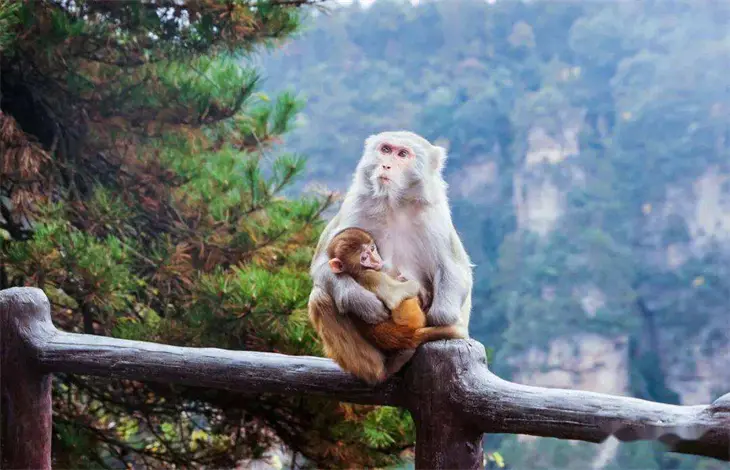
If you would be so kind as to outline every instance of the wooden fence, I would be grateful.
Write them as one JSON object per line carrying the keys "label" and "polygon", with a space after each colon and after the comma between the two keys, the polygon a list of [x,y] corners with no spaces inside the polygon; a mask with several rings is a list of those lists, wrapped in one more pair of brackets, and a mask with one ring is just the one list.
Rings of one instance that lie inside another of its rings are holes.
{"label": "wooden fence", "polygon": [[489,372],[484,346],[473,340],[441,341],[422,346],[402,375],[376,387],[369,387],[340,370],[332,361],[322,358],[204,348],[189,348],[63,332],[52,326],[48,298],[37,288],[14,288],[0,291],[0,384],[2,393],[0,456],[1,469],[51,469],[51,374],[58,372],[210,387],[243,393],[314,394],[354,403],[402,406],[411,411],[417,428],[416,467],[420,469],[473,469],[483,467],[483,433],[508,433],[600,442],[612,435],[623,441],[658,439],[672,451],[730,460],[730,392],[707,406],[678,406],[589,392],[524,386],[503,380]]}

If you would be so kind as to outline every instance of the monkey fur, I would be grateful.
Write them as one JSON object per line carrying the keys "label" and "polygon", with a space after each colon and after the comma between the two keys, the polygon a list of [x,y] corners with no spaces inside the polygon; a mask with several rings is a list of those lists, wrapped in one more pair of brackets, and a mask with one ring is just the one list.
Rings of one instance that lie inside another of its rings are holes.
{"label": "monkey fur", "polygon": [[368,341],[357,327],[356,321],[372,325],[389,319],[390,313],[381,300],[349,276],[338,276],[330,269],[327,248],[334,235],[346,228],[359,227],[372,235],[383,257],[397,266],[406,278],[416,280],[430,293],[431,304],[426,313],[427,326],[455,326],[463,337],[468,337],[468,326],[471,309],[472,265],[452,222],[447,195],[447,186],[442,176],[447,151],[412,132],[395,131],[371,135],[365,142],[363,154],[354,173],[353,180],[338,213],[328,223],[320,237],[310,268],[314,286],[309,298],[310,318],[322,341],[326,353],[344,369],[372,384],[387,379],[389,369],[384,352]]}
{"label": "monkey fur", "polygon": [[387,351],[414,349],[422,343],[435,340],[461,338],[460,330],[452,326],[427,327],[425,314],[417,297],[421,289],[420,283],[412,280],[398,281],[385,272],[381,271],[383,264],[373,239],[369,233],[357,228],[348,228],[337,234],[329,244],[327,252],[330,259],[330,265],[334,272],[352,276],[358,283],[378,296],[391,311],[391,318],[383,322],[372,325],[356,318],[355,323],[367,339],[382,350]]}

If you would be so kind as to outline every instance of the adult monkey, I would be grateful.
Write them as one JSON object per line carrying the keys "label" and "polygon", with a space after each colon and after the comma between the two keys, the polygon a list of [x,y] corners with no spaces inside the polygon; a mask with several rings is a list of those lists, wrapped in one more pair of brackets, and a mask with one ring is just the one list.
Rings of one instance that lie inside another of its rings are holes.
{"label": "adult monkey", "polygon": [[332,237],[345,228],[358,227],[371,233],[383,257],[396,267],[406,279],[416,279],[430,294],[430,307],[426,304],[428,326],[456,325],[461,329],[464,337],[468,337],[468,326],[471,307],[472,265],[452,222],[445,183],[442,173],[447,151],[412,132],[396,131],[372,135],[366,139],[363,154],[354,173],[353,181],[338,212],[321,234],[310,268],[314,286],[309,299],[310,317],[322,340],[326,351],[343,369],[353,372],[371,383],[382,381],[387,377],[386,357],[359,333],[348,315],[356,315],[371,325],[389,319],[389,312],[377,297],[348,276],[338,276],[330,269],[327,247]]}

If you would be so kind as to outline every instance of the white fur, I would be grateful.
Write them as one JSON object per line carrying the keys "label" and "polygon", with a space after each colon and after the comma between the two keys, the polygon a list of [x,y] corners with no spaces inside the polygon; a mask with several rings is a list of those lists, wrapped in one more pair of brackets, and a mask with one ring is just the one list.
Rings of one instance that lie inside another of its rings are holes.
{"label": "white fur", "polygon": [[[452,222],[447,195],[447,186],[441,174],[447,153],[443,148],[432,145],[425,139],[411,132],[399,131],[379,133],[366,139],[363,155],[356,169],[351,186],[338,213],[322,234],[312,266],[312,275],[316,284],[328,286],[339,309],[358,309],[367,322],[383,314],[369,311],[374,305],[362,287],[355,292],[352,284],[345,285],[335,281],[321,265],[327,262],[324,248],[334,234],[347,227],[357,227],[369,231],[373,236],[383,258],[399,269],[406,278],[416,280],[433,293],[433,301],[428,313],[428,320],[430,325],[459,324],[467,332],[471,306],[472,273],[471,264]],[[410,148],[416,155],[406,174],[400,176],[386,185],[381,185],[373,175],[378,172],[379,164],[377,148],[383,141]]]}

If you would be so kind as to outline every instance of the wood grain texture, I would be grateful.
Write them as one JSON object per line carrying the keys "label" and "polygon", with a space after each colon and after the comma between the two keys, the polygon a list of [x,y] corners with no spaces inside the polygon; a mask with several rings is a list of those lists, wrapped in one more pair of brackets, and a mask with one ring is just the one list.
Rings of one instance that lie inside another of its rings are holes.
{"label": "wood grain texture", "polygon": [[462,405],[460,409],[464,419],[479,426],[484,432],[522,434],[597,442],[601,442],[611,435],[622,441],[658,440],[666,444],[671,451],[708,456],[730,461],[730,393],[723,396],[710,405],[692,406],[667,405],[634,398],[582,391],[526,386],[506,381],[489,372],[484,347],[475,341],[448,341],[438,346],[438,354],[441,361],[451,360],[464,365],[454,377],[455,382],[451,398]]}
{"label": "wood grain texture", "polygon": [[51,376],[40,371],[33,358],[33,351],[27,347],[26,341],[33,342],[47,336],[41,319],[50,315],[50,308],[43,292],[37,289],[10,289],[0,291],[0,469],[51,469],[51,438],[52,426],[51,391]]}
{"label": "wood grain texture", "polygon": [[155,382],[183,384],[191,386],[216,388],[250,394],[264,393],[325,395],[338,400],[369,404],[398,405],[398,390],[401,379],[392,380],[378,387],[371,387],[353,376],[345,373],[332,361],[324,358],[244,351],[235,351],[213,348],[189,348],[95,336],[58,332],[39,346],[37,355],[40,366],[46,371],[105,376]]}
{"label": "wood grain texture", "polygon": [[[40,412],[32,433],[23,429],[10,430],[8,436],[48,432],[46,436],[33,437],[43,446],[50,436],[50,414],[45,418],[47,376],[42,373],[58,372],[105,376],[224,389],[244,393],[315,394],[355,403],[394,405],[409,408],[417,425],[416,468],[479,468],[483,465],[482,432],[521,434],[600,442],[612,435],[623,441],[660,440],[672,451],[730,460],[730,393],[709,405],[697,406],[666,405],[632,398],[580,391],[525,386],[503,380],[489,372],[484,346],[473,340],[454,340],[433,342],[420,347],[410,364],[397,376],[377,387],[371,387],[339,369],[331,360],[321,358],[207,348],[188,348],[61,332],[52,327],[47,299],[38,289],[12,289],[0,292],[3,343],[14,351],[3,355],[3,364],[21,364],[30,379],[31,395],[42,396],[41,402],[27,404]],[[17,400],[26,384],[14,380],[9,385],[5,379],[2,386]]]}
{"label": "wood grain texture", "polygon": [[[464,418],[460,411],[463,404],[454,399],[459,391],[454,388],[459,385],[458,376],[471,365],[463,360],[456,349],[457,356],[445,354],[451,341],[441,341],[425,344],[413,358],[406,372],[409,402],[407,407],[411,410],[416,426],[417,439],[415,468],[424,469],[476,469],[483,468],[484,453],[482,444],[483,434],[482,428],[485,424]],[[461,341],[461,345],[467,345],[467,341]]]}
{"label": "wood grain texture", "polygon": [[215,348],[195,348],[171,346],[148,342],[126,340],[100,336],[69,333],[56,330],[52,323],[48,301],[42,290],[31,288],[0,290],[0,298],[8,299],[10,304],[20,298],[33,298],[33,302],[44,304],[28,325],[19,325],[18,333],[27,347],[26,352],[30,360],[46,373],[59,372],[120,378],[214,388],[249,393],[311,394],[325,395],[340,400],[367,404],[400,405],[398,389],[403,379],[396,378],[376,387],[371,387],[353,376],[344,372],[331,360],[317,357],[288,355],[247,351],[234,351]]}

